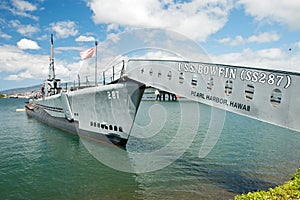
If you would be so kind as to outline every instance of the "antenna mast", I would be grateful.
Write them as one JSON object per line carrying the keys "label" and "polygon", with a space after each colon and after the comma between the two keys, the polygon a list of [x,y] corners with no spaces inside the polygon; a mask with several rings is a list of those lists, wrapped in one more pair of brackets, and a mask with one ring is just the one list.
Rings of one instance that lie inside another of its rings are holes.
{"label": "antenna mast", "polygon": [[54,80],[55,78],[54,62],[54,55],[53,40],[53,34],[51,34],[50,47],[50,58],[49,71],[49,75],[48,79],[50,80]]}

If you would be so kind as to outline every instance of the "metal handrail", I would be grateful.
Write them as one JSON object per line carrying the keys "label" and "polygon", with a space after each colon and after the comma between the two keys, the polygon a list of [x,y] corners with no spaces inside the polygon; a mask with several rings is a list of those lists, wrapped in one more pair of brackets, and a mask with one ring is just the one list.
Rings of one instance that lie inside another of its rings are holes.
{"label": "metal handrail", "polygon": [[[124,74],[125,62],[123,59],[122,61],[117,63],[110,68],[103,71],[102,74],[103,85],[105,85],[113,82],[119,79]],[[119,64],[121,64],[123,65],[119,67],[122,69],[116,71],[116,66],[117,68]],[[112,73],[111,74],[108,72],[112,71]],[[111,75],[106,75],[109,74]]]}
{"label": "metal handrail", "polygon": [[[102,79],[102,84],[105,85],[109,84],[121,78],[121,77],[124,73],[125,67],[125,61],[123,60],[115,64],[111,67],[107,69],[102,71],[100,76]],[[76,90],[88,87],[93,87],[94,85],[88,79],[88,78],[93,76],[94,75],[89,75],[85,76],[86,80],[86,83],[80,82],[81,78],[79,73],[77,76],[77,82],[74,80],[72,85],[70,87],[71,90]],[[99,77],[98,74],[97,77]],[[67,88],[66,89],[67,91]]]}

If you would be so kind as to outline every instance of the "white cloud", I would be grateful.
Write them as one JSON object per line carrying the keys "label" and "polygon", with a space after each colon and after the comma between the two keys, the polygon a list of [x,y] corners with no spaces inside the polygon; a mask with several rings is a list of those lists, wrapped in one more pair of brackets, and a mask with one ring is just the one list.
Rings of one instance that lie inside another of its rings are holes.
{"label": "white cloud", "polygon": [[107,32],[114,31],[120,32],[119,31],[119,25],[115,24],[109,24],[107,27]]}
{"label": "white cloud", "polygon": [[278,41],[280,38],[280,37],[277,33],[271,32],[264,32],[257,35],[254,35],[248,38],[248,42],[253,42],[262,43]]}
{"label": "white cloud", "polygon": [[280,38],[280,37],[277,33],[273,32],[265,32],[254,35],[253,35],[247,38],[243,38],[242,36],[237,36],[233,39],[229,37],[228,37],[218,40],[218,42],[224,44],[228,44],[232,46],[240,45],[248,43],[265,43],[278,41]]}
{"label": "white cloud", "polygon": [[6,77],[5,76],[4,80],[10,80],[17,81],[21,80],[19,76],[17,75],[10,75]]}
{"label": "white cloud", "polygon": [[64,47],[57,47],[55,48],[55,52],[60,53],[58,52],[65,51],[80,51],[85,50],[81,47],[75,46],[66,46]]}
{"label": "white cloud", "polygon": [[107,39],[109,40],[111,40],[115,43],[117,43],[120,39],[118,34],[113,33],[109,33],[108,35],[107,33]]}
{"label": "white cloud", "polygon": [[[190,2],[149,0],[140,1],[124,0],[123,1],[115,0],[108,1],[104,0],[90,0],[88,5],[94,14],[93,19],[95,23],[104,23],[124,26],[135,27],[163,28],[175,30],[193,39],[200,41],[205,41],[208,36],[220,30],[226,23],[230,9],[232,8],[232,4],[230,0],[210,0],[212,1],[195,0]],[[114,28],[109,25],[108,30],[109,31]]]}
{"label": "white cloud", "polygon": [[37,21],[39,19],[38,17],[31,14],[28,12],[32,12],[37,10],[37,6],[27,1],[21,0],[13,0],[11,1],[12,5],[10,6],[6,5],[5,3],[1,5],[1,8],[9,11],[14,15],[18,15],[18,16],[30,18]]}
{"label": "white cloud", "polygon": [[31,36],[32,34],[40,31],[38,27],[33,25],[26,25],[20,24],[22,23],[18,20],[12,20],[9,22],[10,26],[11,26],[17,29],[17,32],[24,36]]}
{"label": "white cloud", "polygon": [[22,35],[26,36],[30,36],[34,33],[35,33],[39,31],[39,28],[31,25],[23,25],[17,29],[17,33],[18,32]]}
{"label": "white cloud", "polygon": [[9,45],[2,45],[4,46],[0,46],[0,71],[15,72],[17,72],[26,69],[35,69],[40,70],[44,65],[47,69],[49,60],[48,56],[34,55],[33,55],[26,53],[21,49],[17,47]]}
{"label": "white cloud", "polygon": [[223,44],[228,43],[232,40],[231,39],[230,37],[225,37],[227,38],[219,39],[218,42]]}
{"label": "white cloud", "polygon": [[52,30],[56,32],[56,36],[59,38],[66,38],[70,36],[75,36],[79,33],[78,32],[75,22],[71,21],[59,21],[61,22],[51,23],[50,25]]}
{"label": "white cloud", "polygon": [[232,40],[230,41],[230,45],[233,46],[234,46],[246,43],[246,40],[241,36],[237,36]]}
{"label": "white cloud", "polygon": [[290,54],[289,51],[284,51],[278,48],[273,48],[269,49],[264,49],[255,51],[250,49],[246,49],[241,52],[224,54],[220,55],[210,55],[210,56],[214,63],[228,64],[231,65],[242,66],[255,67],[267,69],[274,69],[288,71],[300,72],[300,54]]}
{"label": "white cloud", "polygon": [[6,39],[11,39],[13,37],[7,34],[3,33],[0,31],[0,37]]}
{"label": "white cloud", "polygon": [[9,25],[15,28],[19,27],[21,24],[22,23],[18,20],[11,20],[10,22],[9,20]]}
{"label": "white cloud", "polygon": [[91,36],[87,36],[81,35],[74,40],[77,42],[90,42],[95,41],[95,38]]}
{"label": "white cloud", "polygon": [[15,8],[21,11],[34,11],[38,8],[36,6],[29,2],[22,0],[12,0],[12,3]]}
{"label": "white cloud", "polygon": [[17,46],[21,49],[23,50],[28,49],[35,50],[40,49],[39,44],[38,46],[37,42],[23,38],[22,40],[21,38],[21,40],[17,42]]}
{"label": "white cloud", "polygon": [[277,0],[238,0],[238,3],[244,6],[246,13],[253,16],[258,20],[263,20],[277,22],[288,25],[289,28],[294,30],[296,29],[300,29],[300,11],[299,13],[300,8],[300,4],[298,0],[283,0],[285,1]]}
{"label": "white cloud", "polygon": [[28,13],[19,11],[12,9],[11,11],[14,15],[18,15],[18,16],[30,18],[36,21],[38,21],[39,17],[32,15]]}
{"label": "white cloud", "polygon": [[[47,78],[48,75],[49,57],[48,55],[31,54],[27,53],[15,46],[7,45],[0,46],[0,72],[7,72],[11,74],[4,79],[9,80],[13,80],[34,79],[39,79],[43,80]],[[72,71],[76,71],[79,67],[79,63],[67,63],[63,61],[55,59],[55,67],[57,76],[62,79],[68,80],[76,76],[72,74]]]}
{"label": "white cloud", "polygon": [[35,38],[38,40],[48,40],[49,39],[49,35],[45,34],[44,35],[40,35],[37,37]]}
{"label": "white cloud", "polygon": [[[295,48],[298,48],[300,51],[300,41],[297,42],[293,45],[297,47]],[[292,50],[292,49],[291,48],[291,50]]]}
{"label": "white cloud", "polygon": [[10,80],[19,81],[25,79],[30,79],[34,78],[27,69],[25,72],[21,72],[18,74],[9,75],[9,76],[4,79],[6,80]]}

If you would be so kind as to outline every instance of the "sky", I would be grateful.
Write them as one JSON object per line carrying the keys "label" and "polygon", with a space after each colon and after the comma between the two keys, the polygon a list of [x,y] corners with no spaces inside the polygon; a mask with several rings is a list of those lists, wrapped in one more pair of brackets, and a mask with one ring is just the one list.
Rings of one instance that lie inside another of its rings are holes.
{"label": "sky", "polygon": [[[277,69],[288,71],[300,72],[300,1],[294,0],[170,0],[24,0],[2,0],[0,6],[0,91],[13,88],[25,87],[40,84],[47,78],[49,61],[50,45],[50,34],[54,35],[55,68],[57,76],[64,81],[69,81],[73,78],[74,74],[82,65],[79,53],[94,46],[95,41],[100,41],[98,47],[103,51],[112,51],[103,45],[108,39],[118,38],[118,34],[130,31],[149,28],[170,30],[182,35],[194,42],[206,52],[211,62],[232,65]],[[144,38],[151,37],[145,33]],[[183,50],[189,48],[187,43]],[[128,40],[127,45],[133,42]]]}

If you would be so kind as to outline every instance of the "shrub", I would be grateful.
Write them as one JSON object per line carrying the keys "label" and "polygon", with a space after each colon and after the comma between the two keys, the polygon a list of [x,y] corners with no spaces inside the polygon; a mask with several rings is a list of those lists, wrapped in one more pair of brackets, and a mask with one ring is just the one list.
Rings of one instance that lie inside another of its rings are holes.
{"label": "shrub", "polygon": [[254,200],[258,200],[262,199],[271,200],[291,200],[300,199],[300,167],[292,177],[291,180],[287,181],[283,185],[275,187],[276,188],[271,188],[267,191],[266,191],[248,192],[250,193],[235,196],[234,200],[249,200],[247,199]]}

